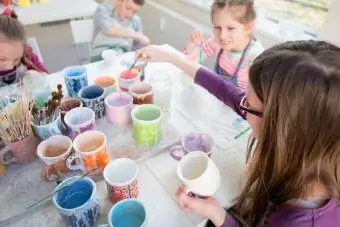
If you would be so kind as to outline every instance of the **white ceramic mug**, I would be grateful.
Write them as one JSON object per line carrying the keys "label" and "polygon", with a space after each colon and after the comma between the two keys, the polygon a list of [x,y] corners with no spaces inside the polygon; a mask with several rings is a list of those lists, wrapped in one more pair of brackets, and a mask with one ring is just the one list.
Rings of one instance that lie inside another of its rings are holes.
{"label": "white ceramic mug", "polygon": [[207,154],[201,151],[194,151],[187,154],[178,162],[177,167],[177,174],[179,178],[183,183],[186,187],[186,192],[191,193],[200,197],[208,197],[213,195],[217,190],[220,185],[220,178],[221,180],[220,172],[218,168],[214,162],[209,158]]}

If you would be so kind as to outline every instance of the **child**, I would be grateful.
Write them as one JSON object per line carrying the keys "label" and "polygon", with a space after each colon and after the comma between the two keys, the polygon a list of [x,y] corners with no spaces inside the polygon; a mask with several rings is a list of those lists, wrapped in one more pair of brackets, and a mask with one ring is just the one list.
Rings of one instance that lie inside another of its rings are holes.
{"label": "child", "polygon": [[104,4],[100,5],[95,14],[94,19],[94,24],[95,28],[91,62],[102,60],[101,53],[107,49],[113,49],[120,53],[124,53],[133,50],[135,50],[150,43],[149,39],[142,34],[142,25],[140,17],[136,14],[144,4],[146,0],[115,0],[114,5]]}
{"label": "child", "polygon": [[253,0],[215,0],[212,5],[211,11],[211,15],[213,27],[213,38],[206,41],[201,31],[193,31],[186,47],[185,53],[189,59],[200,62],[207,58],[217,56],[215,68],[215,71],[227,80],[229,80],[236,86],[245,90],[248,82],[248,70],[251,63],[263,50],[261,43],[252,37],[252,34],[254,26],[254,21],[256,17]]}
{"label": "child", "polygon": [[0,12],[0,86],[6,84],[10,84],[16,81],[20,73],[24,73],[28,70],[34,70],[40,72],[47,72],[47,70],[39,60],[37,56],[33,53],[31,48],[25,43],[25,33],[24,28],[21,23],[17,19],[17,15],[12,11],[8,9],[1,9]]}
{"label": "child", "polygon": [[320,41],[296,41],[283,43],[267,50],[256,58],[249,71],[249,81],[246,94],[240,89],[233,86],[230,81],[224,81],[219,75],[172,52],[166,51],[158,47],[148,47],[138,51],[152,61],[166,61],[174,64],[190,75],[194,80],[234,110],[249,122],[256,140],[252,142],[248,152],[247,169],[241,191],[233,206],[225,211],[215,198],[191,198],[186,194],[183,186],[179,187],[177,194],[180,206],[183,210],[201,215],[211,220],[210,225],[227,227],[246,226],[290,227],[311,226],[317,227],[332,226],[340,226],[340,120],[340,48],[328,43]]}

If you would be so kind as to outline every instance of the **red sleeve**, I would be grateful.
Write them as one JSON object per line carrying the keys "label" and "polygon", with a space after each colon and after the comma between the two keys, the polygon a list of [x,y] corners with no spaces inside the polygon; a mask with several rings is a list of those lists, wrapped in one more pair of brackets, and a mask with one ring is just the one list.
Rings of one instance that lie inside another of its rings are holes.
{"label": "red sleeve", "polygon": [[37,55],[34,54],[32,48],[30,47],[28,47],[28,61],[29,59],[28,65],[25,66],[30,70],[35,70],[37,67],[40,71],[48,73],[48,71],[46,67],[41,63]]}

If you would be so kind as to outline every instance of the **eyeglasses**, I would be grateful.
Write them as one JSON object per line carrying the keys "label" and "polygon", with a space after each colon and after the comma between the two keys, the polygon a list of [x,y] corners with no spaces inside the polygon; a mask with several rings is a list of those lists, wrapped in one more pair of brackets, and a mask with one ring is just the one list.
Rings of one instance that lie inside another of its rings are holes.
{"label": "eyeglasses", "polygon": [[247,99],[245,95],[240,102],[240,106],[241,114],[245,116],[246,116],[247,113],[249,113],[256,116],[261,118],[263,115],[263,113],[259,111],[256,111],[248,108],[249,104]]}

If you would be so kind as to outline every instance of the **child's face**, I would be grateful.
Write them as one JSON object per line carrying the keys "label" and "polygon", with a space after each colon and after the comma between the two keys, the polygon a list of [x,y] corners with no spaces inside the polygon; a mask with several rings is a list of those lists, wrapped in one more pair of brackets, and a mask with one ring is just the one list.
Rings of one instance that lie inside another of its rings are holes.
{"label": "child's face", "polygon": [[15,41],[1,40],[0,43],[0,70],[2,71],[6,70],[10,70],[19,65],[20,61],[23,56],[24,51],[24,47],[23,42],[19,41]]}
{"label": "child's face", "polygon": [[[256,111],[263,112],[264,106],[260,99],[257,96],[255,92],[250,83],[248,83],[246,95],[249,109],[255,110]],[[252,129],[254,135],[256,139],[260,133],[260,131],[262,123],[262,118],[259,117],[249,113],[247,113],[246,116],[246,118],[248,122]]]}
{"label": "child's face", "polygon": [[225,9],[221,9],[215,11],[212,18],[213,28],[214,37],[219,45],[225,50],[238,51],[242,51],[249,41],[252,31],[253,27],[253,23],[243,24],[239,22],[233,18],[231,13],[227,12]]}
{"label": "child's face", "polygon": [[130,19],[135,14],[139,11],[141,6],[135,4],[133,0],[117,0],[117,8],[119,16],[123,18],[124,19]]}

